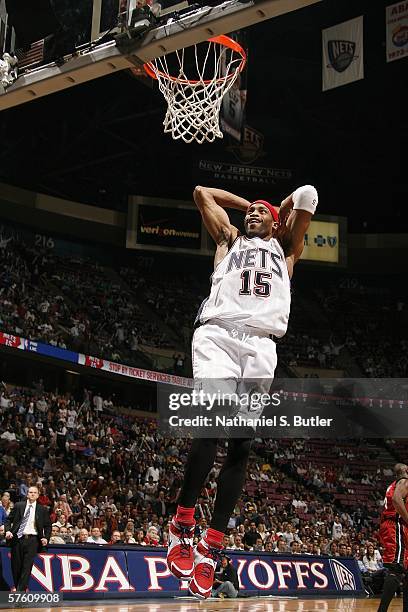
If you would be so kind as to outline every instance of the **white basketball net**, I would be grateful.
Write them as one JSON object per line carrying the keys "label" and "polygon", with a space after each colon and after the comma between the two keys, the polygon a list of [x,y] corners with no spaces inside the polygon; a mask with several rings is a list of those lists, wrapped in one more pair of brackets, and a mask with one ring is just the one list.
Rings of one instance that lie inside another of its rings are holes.
{"label": "white basketball net", "polygon": [[[199,59],[197,51],[197,44],[194,45],[194,56],[196,73],[192,82],[185,73],[185,49],[173,52],[177,60],[179,72],[177,76],[171,76],[169,70],[166,56],[154,59],[147,65],[157,78],[160,89],[168,105],[167,111],[163,123],[165,133],[170,133],[173,139],[181,139],[187,143],[195,141],[201,144],[206,141],[211,143],[217,138],[223,138],[219,123],[219,116],[223,96],[228,92],[236,80],[245,63],[245,59],[236,51],[213,41],[205,41],[208,46],[203,59]],[[209,78],[209,70],[215,73]]]}

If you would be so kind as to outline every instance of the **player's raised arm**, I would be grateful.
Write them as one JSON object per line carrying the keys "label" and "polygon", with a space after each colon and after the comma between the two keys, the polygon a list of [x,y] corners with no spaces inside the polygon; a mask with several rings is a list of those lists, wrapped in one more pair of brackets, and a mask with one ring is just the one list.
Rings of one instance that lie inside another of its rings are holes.
{"label": "player's raised arm", "polygon": [[311,219],[316,209],[318,201],[318,197],[317,190],[312,185],[306,185],[299,188],[288,197],[282,201],[279,211],[280,222],[282,226],[281,239],[286,257],[291,258],[294,264],[300,257],[302,253],[304,245],[304,237],[309,227]]}
{"label": "player's raised arm", "polygon": [[246,212],[250,202],[234,194],[220,189],[197,186],[193,194],[194,200],[202,216],[205,225],[208,231],[218,246],[226,245],[230,246],[235,239],[238,233],[238,229],[231,224],[225,208],[230,208]]}
{"label": "player's raised arm", "polygon": [[408,496],[408,479],[405,478],[397,483],[395,488],[392,501],[396,510],[405,522],[405,526],[408,527],[408,512],[406,506],[405,500]]}

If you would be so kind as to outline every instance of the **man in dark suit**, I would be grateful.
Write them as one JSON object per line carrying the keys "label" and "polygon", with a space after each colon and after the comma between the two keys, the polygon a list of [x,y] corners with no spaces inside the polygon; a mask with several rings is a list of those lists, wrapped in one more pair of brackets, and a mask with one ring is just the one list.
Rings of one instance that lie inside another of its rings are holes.
{"label": "man in dark suit", "polygon": [[35,556],[47,545],[51,534],[51,523],[48,509],[37,503],[39,491],[35,485],[29,488],[26,501],[16,503],[10,513],[5,523],[6,539],[11,545],[11,562],[14,584],[17,591],[22,592],[27,589]]}

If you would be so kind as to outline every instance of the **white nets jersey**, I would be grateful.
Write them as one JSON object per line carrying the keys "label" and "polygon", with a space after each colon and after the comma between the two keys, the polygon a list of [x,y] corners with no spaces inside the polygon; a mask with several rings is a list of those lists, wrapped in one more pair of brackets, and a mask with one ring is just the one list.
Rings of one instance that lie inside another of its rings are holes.
{"label": "white nets jersey", "polygon": [[278,240],[272,238],[268,241],[255,237],[238,236],[228,253],[217,266],[211,278],[211,289],[209,297],[201,304],[195,323],[202,323],[215,319],[256,328],[279,337],[286,333],[290,309],[290,281],[283,250]]}

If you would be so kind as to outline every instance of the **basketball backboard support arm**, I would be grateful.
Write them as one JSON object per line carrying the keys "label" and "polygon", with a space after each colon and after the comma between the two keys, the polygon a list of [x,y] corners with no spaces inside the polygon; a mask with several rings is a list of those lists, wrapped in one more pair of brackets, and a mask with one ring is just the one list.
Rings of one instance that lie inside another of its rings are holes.
{"label": "basketball backboard support arm", "polygon": [[130,40],[121,50],[114,41],[101,45],[76,57],[70,58],[62,65],[51,64],[23,74],[0,98],[0,110],[13,107],[94,79],[125,69],[140,65],[154,58],[212,37],[239,29],[300,9],[319,3],[322,0],[253,0],[243,3],[236,0],[232,0],[213,7],[205,6],[178,20],[169,19],[166,24],[150,30],[139,40]]}

